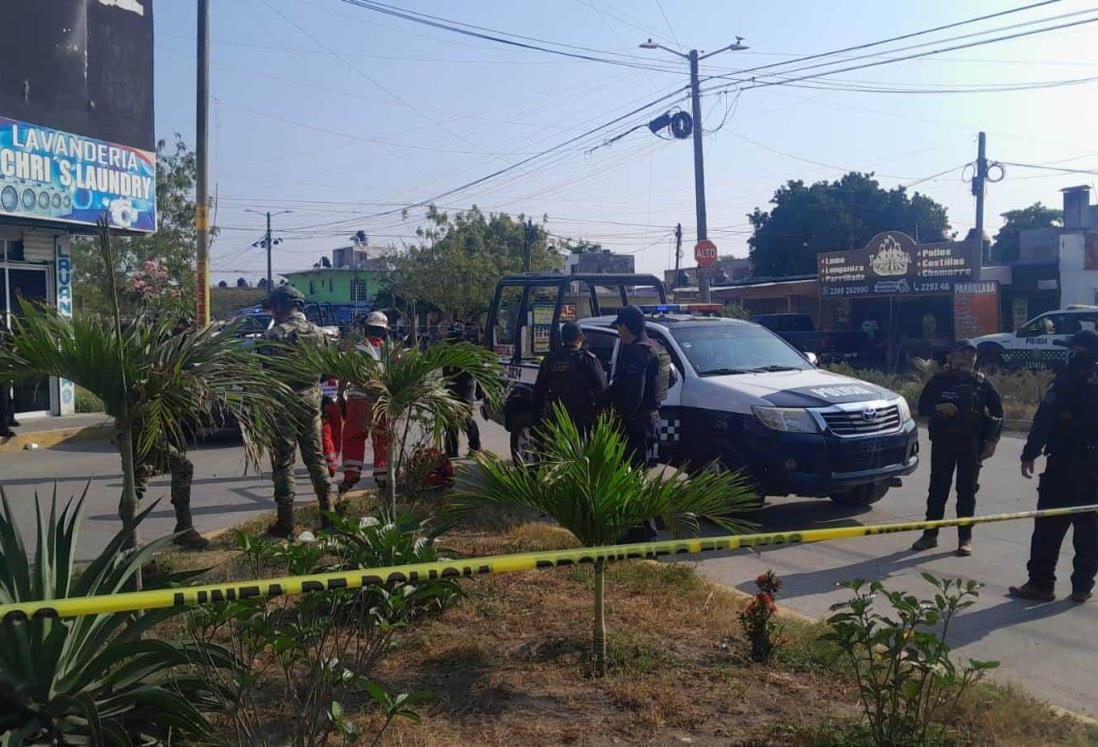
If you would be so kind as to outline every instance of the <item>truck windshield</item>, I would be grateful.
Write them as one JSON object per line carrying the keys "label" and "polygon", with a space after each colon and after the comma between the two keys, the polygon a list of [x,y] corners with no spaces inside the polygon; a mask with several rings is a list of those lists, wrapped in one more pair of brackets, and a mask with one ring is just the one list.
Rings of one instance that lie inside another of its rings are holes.
{"label": "truck windshield", "polygon": [[698,375],[702,376],[810,369],[812,365],[784,341],[771,332],[761,327],[729,323],[672,327],[671,332]]}

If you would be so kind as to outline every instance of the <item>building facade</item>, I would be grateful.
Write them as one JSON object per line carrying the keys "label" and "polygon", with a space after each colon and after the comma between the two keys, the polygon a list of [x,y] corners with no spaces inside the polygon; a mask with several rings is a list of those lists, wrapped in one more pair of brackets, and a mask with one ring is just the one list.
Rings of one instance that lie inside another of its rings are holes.
{"label": "building facade", "polygon": [[[156,167],[153,98],[153,21],[151,0],[129,0],[113,3],[78,0],[6,0],[0,30],[0,326],[9,326],[22,312],[22,300],[56,306],[63,315],[73,314],[71,237],[94,232],[96,220],[104,219],[120,235],[136,235],[156,231]],[[71,414],[74,410],[75,391],[71,382],[48,378],[22,382],[13,388],[15,411],[22,417]]]}

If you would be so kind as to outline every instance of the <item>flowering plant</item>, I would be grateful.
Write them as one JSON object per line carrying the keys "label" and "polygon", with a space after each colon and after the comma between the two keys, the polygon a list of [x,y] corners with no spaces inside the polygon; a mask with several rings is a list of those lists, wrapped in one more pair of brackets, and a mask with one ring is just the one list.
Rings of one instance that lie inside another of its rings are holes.
{"label": "flowering plant", "polygon": [[739,615],[740,620],[751,648],[750,655],[755,662],[768,662],[779,642],[781,627],[771,620],[777,609],[774,599],[782,585],[782,581],[770,570],[754,579],[758,590],[753,599]]}

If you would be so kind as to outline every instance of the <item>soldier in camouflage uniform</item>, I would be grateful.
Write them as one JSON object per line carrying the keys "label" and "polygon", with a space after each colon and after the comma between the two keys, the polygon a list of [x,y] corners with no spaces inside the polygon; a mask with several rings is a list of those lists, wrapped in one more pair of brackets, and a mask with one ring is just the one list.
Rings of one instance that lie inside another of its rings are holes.
{"label": "soldier in camouflage uniform", "polygon": [[175,511],[176,519],[174,543],[188,549],[203,549],[209,546],[209,541],[205,538],[193,527],[190,507],[191,487],[194,471],[194,465],[183,452],[172,446],[155,449],[140,460],[135,469],[135,487],[138,500],[142,500],[152,477],[158,474],[171,473],[171,502]]}
{"label": "soldier in camouflage uniform", "polygon": [[[318,376],[306,380],[286,382],[300,397],[304,406],[289,413],[279,424],[271,455],[275,502],[277,509],[277,522],[269,528],[268,533],[280,537],[290,537],[293,531],[293,505],[295,497],[295,450],[299,448],[311,479],[321,511],[329,511],[331,486],[323,448],[321,409],[322,395]],[[291,286],[279,286],[272,294],[269,302],[275,324],[264,334],[264,339],[282,344],[295,345],[301,342],[324,343],[324,333],[316,326],[309,322],[303,314],[304,296]]]}

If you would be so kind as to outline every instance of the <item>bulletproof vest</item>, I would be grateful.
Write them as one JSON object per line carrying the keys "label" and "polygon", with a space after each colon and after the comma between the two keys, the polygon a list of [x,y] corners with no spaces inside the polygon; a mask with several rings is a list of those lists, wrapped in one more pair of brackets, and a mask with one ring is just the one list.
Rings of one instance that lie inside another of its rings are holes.
{"label": "bulletproof vest", "polygon": [[553,353],[546,363],[548,379],[546,391],[546,399],[548,403],[561,402],[573,418],[581,420],[593,418],[594,414],[597,394],[592,376],[584,367],[592,365],[589,361],[585,360],[590,354],[581,350],[565,349]]}
{"label": "bulletproof vest", "polygon": [[658,361],[658,372],[654,384],[655,400],[657,407],[667,398],[670,382],[670,374],[672,363],[670,356],[660,343],[652,342],[651,344],[656,354]]}
{"label": "bulletproof vest", "polygon": [[1049,453],[1098,456],[1098,371],[1093,367],[1086,368],[1070,365],[1058,375],[1054,384],[1056,391],[1057,418],[1055,428],[1048,445]]}
{"label": "bulletproof vest", "polygon": [[975,375],[955,372],[947,376],[946,383],[939,396],[939,403],[953,403],[959,411],[953,417],[940,419],[937,424],[942,433],[967,437],[974,437],[980,434],[983,428],[983,416],[986,405],[980,385],[981,379]]}

